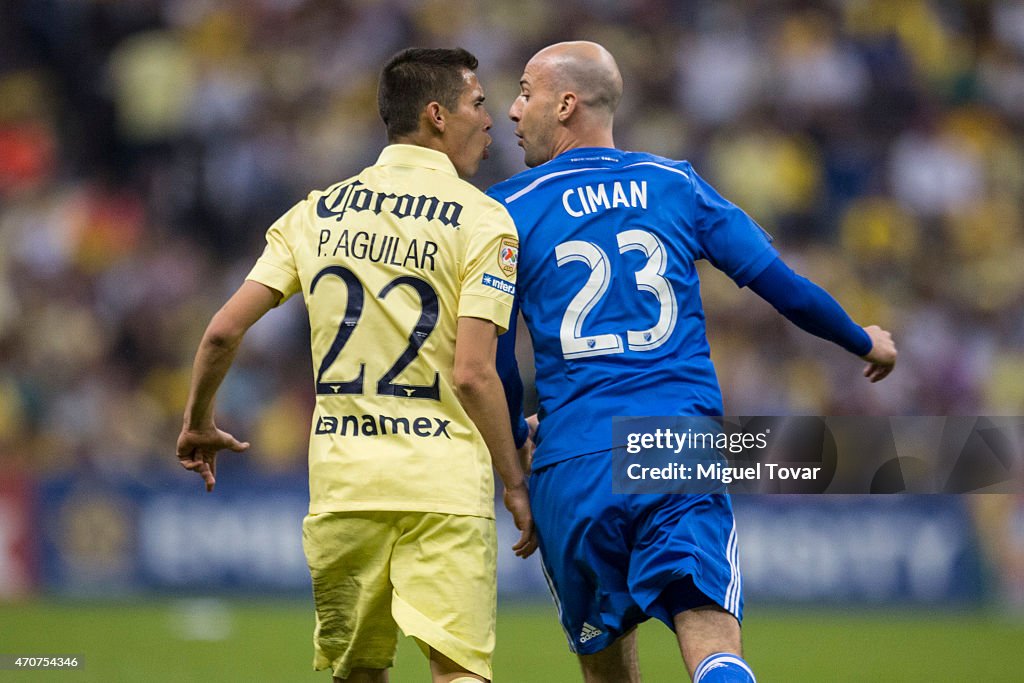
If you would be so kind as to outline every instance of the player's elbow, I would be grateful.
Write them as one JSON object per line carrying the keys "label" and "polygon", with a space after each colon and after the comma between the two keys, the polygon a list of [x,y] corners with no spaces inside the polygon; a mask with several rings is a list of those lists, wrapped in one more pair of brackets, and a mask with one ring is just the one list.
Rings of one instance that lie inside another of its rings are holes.
{"label": "player's elbow", "polygon": [[203,339],[204,344],[220,349],[233,349],[239,345],[246,330],[245,326],[233,320],[222,312],[215,315],[206,329]]}
{"label": "player's elbow", "polygon": [[795,321],[803,318],[809,315],[813,312],[813,301],[804,288],[800,287],[793,287],[788,291],[786,296],[777,298],[771,302],[778,312],[789,319]]}
{"label": "player's elbow", "polygon": [[493,389],[495,385],[501,384],[495,367],[482,362],[457,362],[453,370],[453,385],[460,402],[473,401],[478,397]]}

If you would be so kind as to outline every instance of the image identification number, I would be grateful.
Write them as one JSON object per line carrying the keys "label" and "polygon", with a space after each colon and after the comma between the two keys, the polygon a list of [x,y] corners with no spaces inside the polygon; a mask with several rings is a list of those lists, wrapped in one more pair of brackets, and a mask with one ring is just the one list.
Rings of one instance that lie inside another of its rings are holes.
{"label": "image identification number", "polygon": [[30,669],[34,670],[43,669],[58,669],[81,668],[84,660],[79,656],[36,656],[4,655],[0,654],[0,670],[7,670]]}

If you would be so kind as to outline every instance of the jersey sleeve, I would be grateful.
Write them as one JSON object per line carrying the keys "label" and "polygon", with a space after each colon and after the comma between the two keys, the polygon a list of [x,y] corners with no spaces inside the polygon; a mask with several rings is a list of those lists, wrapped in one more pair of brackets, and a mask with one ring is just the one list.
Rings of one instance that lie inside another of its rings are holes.
{"label": "jersey sleeve", "polygon": [[301,212],[305,202],[300,202],[282,216],[266,231],[266,245],[263,253],[245,279],[258,282],[282,293],[278,306],[301,289],[294,253],[290,245],[294,243],[293,236],[302,219]]}
{"label": "jersey sleeve", "polygon": [[771,244],[772,239],[755,221],[736,205],[724,198],[710,185],[690,169],[693,183],[696,224],[696,236],[705,257],[710,263],[730,276],[739,287],[744,287],[770,264],[779,255]]}
{"label": "jersey sleeve", "polygon": [[523,395],[524,391],[515,352],[516,340],[516,328],[518,313],[518,303],[514,302],[510,317],[509,330],[498,338],[496,353],[496,368],[505,393],[515,445],[517,449],[521,448],[527,440],[529,429],[523,413]]}
{"label": "jersey sleeve", "polygon": [[518,237],[512,219],[504,208],[496,207],[480,217],[468,238],[462,272],[458,316],[478,318],[494,322],[503,333],[508,329],[514,295],[518,263]]}
{"label": "jersey sleeve", "polygon": [[798,275],[783,262],[781,258],[777,258],[749,283],[750,289],[767,301],[793,323],[810,333],[837,344],[855,355],[863,356],[871,352],[872,342],[865,330],[854,322],[838,302],[826,291],[816,284]]}

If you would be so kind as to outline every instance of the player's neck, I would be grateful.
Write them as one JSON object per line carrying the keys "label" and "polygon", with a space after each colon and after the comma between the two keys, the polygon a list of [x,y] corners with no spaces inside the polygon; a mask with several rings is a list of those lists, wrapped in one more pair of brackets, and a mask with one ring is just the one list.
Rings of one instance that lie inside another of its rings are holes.
{"label": "player's neck", "polygon": [[604,148],[615,148],[612,128],[605,126],[565,130],[565,134],[555,147],[554,156],[579,148],[599,147]]}
{"label": "player's neck", "polygon": [[392,137],[388,139],[388,144],[402,144],[422,147],[440,152],[448,155],[448,151],[441,136],[429,133],[420,129],[405,135]]}

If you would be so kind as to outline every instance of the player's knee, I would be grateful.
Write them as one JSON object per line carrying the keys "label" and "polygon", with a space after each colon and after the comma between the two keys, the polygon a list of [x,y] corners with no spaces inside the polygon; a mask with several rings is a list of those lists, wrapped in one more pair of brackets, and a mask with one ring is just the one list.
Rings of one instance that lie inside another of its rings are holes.
{"label": "player's knee", "polygon": [[735,654],[724,652],[719,652],[708,656],[698,665],[693,674],[693,683],[756,683],[756,679],[750,667],[743,658]]}
{"label": "player's knee", "polygon": [[468,672],[464,666],[431,647],[429,657],[433,683],[479,683],[488,679]]}

